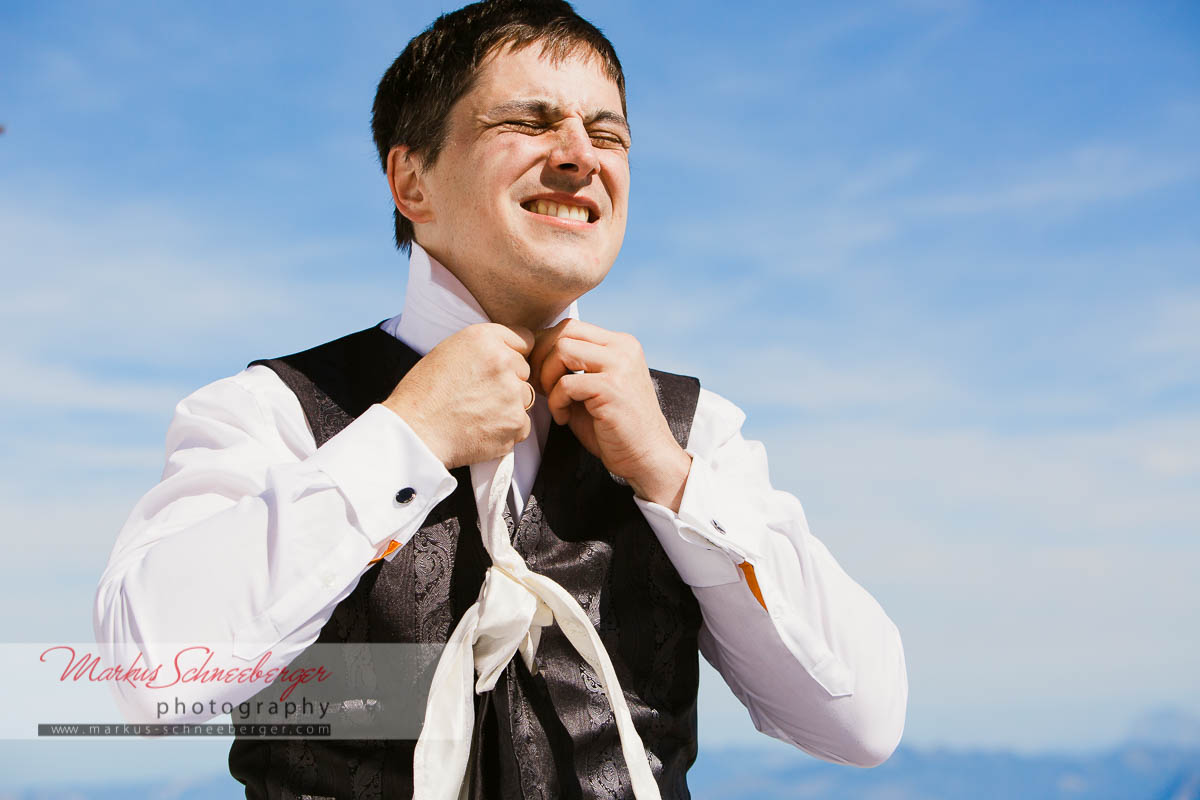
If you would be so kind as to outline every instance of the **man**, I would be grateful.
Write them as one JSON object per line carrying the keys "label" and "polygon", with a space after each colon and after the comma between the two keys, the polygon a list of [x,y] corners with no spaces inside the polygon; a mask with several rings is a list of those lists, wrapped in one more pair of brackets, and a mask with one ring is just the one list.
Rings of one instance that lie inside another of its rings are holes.
{"label": "man", "polygon": [[[576,599],[604,644],[655,784],[664,797],[687,797],[686,772],[696,754],[697,649],[721,672],[761,730],[828,760],[869,766],[885,760],[900,739],[908,692],[896,627],[809,532],[797,500],[770,487],[762,447],[740,437],[741,411],[688,378],[649,371],[636,339],[579,320],[574,300],[604,280],[622,244],[628,205],[630,136],[621,67],[609,41],[563,2],[480,2],[443,17],[409,44],[379,83],[372,127],[395,204],[396,244],[412,249],[404,311],[380,325],[290,357],[262,361],[183,400],[170,427],[164,480],[141,500],[118,539],[97,595],[96,637],[110,642],[225,641],[248,663],[268,648],[285,662],[315,642],[445,642],[475,607],[493,551],[482,547],[490,512],[470,487],[480,465],[511,453],[515,472],[501,494],[512,546],[531,571],[554,581]],[[467,787],[478,797],[632,797],[635,791],[618,712],[557,615],[528,655],[501,664],[495,688],[477,698]],[[413,791],[413,742],[238,742],[229,761],[250,796],[409,796]]]}

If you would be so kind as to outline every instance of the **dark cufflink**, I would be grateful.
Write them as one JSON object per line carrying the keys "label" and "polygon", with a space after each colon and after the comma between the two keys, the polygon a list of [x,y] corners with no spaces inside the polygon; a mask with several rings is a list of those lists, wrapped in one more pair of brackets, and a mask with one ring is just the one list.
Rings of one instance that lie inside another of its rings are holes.
{"label": "dark cufflink", "polygon": [[397,492],[395,496],[395,501],[400,504],[409,504],[415,496],[416,492],[412,487],[405,487]]}

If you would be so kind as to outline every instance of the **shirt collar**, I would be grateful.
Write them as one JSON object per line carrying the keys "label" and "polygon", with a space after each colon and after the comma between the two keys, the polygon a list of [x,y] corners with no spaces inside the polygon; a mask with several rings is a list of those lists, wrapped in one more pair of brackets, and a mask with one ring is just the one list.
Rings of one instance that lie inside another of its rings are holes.
{"label": "shirt collar", "polygon": [[[402,314],[383,323],[383,329],[405,343],[421,355],[425,355],[444,339],[470,325],[489,321],[485,312],[468,290],[450,271],[431,256],[418,243],[412,242],[408,278]],[[554,320],[554,324],[568,317],[578,318],[578,302],[574,301]]]}

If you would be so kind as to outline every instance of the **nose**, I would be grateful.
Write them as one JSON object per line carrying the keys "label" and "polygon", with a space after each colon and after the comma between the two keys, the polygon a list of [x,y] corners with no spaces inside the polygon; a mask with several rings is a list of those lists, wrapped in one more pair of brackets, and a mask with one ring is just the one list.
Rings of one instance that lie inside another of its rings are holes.
{"label": "nose", "polygon": [[555,173],[563,177],[568,177],[581,183],[600,171],[600,161],[587,130],[579,119],[568,119],[563,122],[554,133],[555,139],[554,149],[550,153],[550,166]]}

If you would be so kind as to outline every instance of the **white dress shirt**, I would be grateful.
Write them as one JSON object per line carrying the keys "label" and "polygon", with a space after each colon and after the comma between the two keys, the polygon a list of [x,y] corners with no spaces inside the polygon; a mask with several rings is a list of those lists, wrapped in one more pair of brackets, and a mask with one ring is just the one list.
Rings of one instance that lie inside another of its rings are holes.
{"label": "white dress shirt", "polygon": [[[419,530],[430,511],[456,488],[455,478],[397,414],[377,403],[318,449],[298,400],[271,369],[256,365],[197,390],[179,403],[166,436],[166,463],[161,481],[138,502],[119,535],[98,588],[93,621],[98,642],[113,643],[112,658],[129,663],[135,653],[182,641],[231,642],[234,656],[250,661],[268,648],[284,664],[313,642],[338,603],[349,595],[368,566],[393,541],[402,546]],[[823,544],[810,533],[799,500],[771,487],[764,448],[740,435],[744,415],[735,405],[702,387],[687,448],[693,459],[679,511],[634,498],[683,580],[693,589],[703,615],[699,649],[747,708],[757,729],[826,760],[869,767],[887,758],[899,741],[906,711],[907,679],[899,632],[875,600],[843,571]],[[482,309],[453,275],[414,243],[403,312],[381,326],[422,355],[466,325],[487,321]],[[539,394],[530,436],[517,447],[510,503],[518,515],[532,486],[552,418]],[[219,699],[240,703],[258,689],[232,683]],[[759,603],[738,564],[751,564],[762,599]],[[416,491],[411,503],[393,501],[401,487]],[[562,316],[578,316],[574,303]]]}

